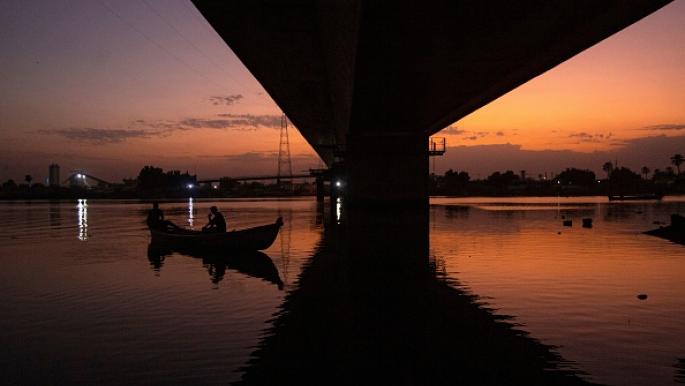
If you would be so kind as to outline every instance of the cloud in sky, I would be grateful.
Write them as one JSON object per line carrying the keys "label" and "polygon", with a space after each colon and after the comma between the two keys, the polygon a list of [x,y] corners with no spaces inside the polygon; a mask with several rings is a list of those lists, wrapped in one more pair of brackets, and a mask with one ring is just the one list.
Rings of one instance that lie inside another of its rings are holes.
{"label": "cloud in sky", "polygon": [[169,136],[176,131],[183,131],[193,129],[217,129],[224,130],[228,129],[242,131],[252,131],[262,128],[269,128],[276,129],[280,128],[281,115],[268,115],[234,114],[219,114],[220,119],[204,118],[186,118],[178,121],[168,120],[151,121],[140,119],[132,121],[133,128],[106,128],[74,127],[58,129],[42,129],[37,132],[41,134],[61,136],[66,139],[100,145],[122,143],[132,139],[140,139]]}
{"label": "cloud in sky", "polygon": [[458,135],[465,134],[466,130],[461,129],[455,126],[449,126],[449,127],[442,129],[439,133],[439,134],[452,135]]}
{"label": "cloud in sky", "polygon": [[280,128],[281,115],[263,115],[241,114],[235,114],[225,113],[217,115],[222,119],[189,118],[178,121],[178,125],[181,129],[196,128],[226,129],[243,130],[255,130],[259,128]]}
{"label": "cloud in sky", "polygon": [[685,124],[658,124],[660,125],[656,125],[648,126],[641,129],[643,130],[660,131],[685,130]]}
{"label": "cloud in sky", "polygon": [[234,114],[226,113],[224,114],[218,114],[219,117],[225,118],[231,121],[236,126],[244,126],[261,127],[272,128],[276,129],[280,128],[282,115],[264,115],[242,114]]}
{"label": "cloud in sky", "polygon": [[[452,135],[456,136],[459,135],[463,135],[462,140],[467,141],[475,141],[490,135],[492,133],[485,131],[473,131],[460,128],[456,126],[449,126],[446,128],[441,130],[438,134],[448,135]],[[499,131],[493,134],[500,137],[505,135],[503,131]]]}
{"label": "cloud in sky", "polygon": [[151,132],[140,129],[121,129],[99,128],[66,128],[62,129],[42,130],[37,131],[42,134],[62,136],[67,139],[97,144],[120,143],[133,138],[148,138],[160,134],[160,132]]}
{"label": "cloud in sky", "polygon": [[602,133],[592,134],[585,132],[579,132],[577,133],[572,133],[568,135],[569,138],[573,138],[579,140],[580,142],[593,143],[597,143],[604,142],[609,140],[613,137],[613,133],[604,134]]}
{"label": "cloud in sky", "polygon": [[213,96],[209,97],[209,101],[214,105],[217,106],[221,105],[228,106],[241,102],[239,101],[244,98],[242,94],[233,94],[235,95],[217,96]]}

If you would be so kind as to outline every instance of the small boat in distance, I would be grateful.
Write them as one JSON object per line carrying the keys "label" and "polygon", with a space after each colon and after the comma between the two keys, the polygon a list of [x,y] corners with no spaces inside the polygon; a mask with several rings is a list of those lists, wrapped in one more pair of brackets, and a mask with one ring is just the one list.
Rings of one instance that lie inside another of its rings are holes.
{"label": "small boat in distance", "polygon": [[150,229],[152,239],[151,244],[181,251],[210,251],[226,253],[264,250],[272,245],[284,221],[280,217],[272,224],[232,231],[216,233],[209,233],[179,228],[168,230]]}
{"label": "small boat in distance", "polygon": [[654,193],[649,194],[645,194],[625,195],[608,195],[609,201],[617,201],[638,200],[661,200],[664,196],[664,194]]}

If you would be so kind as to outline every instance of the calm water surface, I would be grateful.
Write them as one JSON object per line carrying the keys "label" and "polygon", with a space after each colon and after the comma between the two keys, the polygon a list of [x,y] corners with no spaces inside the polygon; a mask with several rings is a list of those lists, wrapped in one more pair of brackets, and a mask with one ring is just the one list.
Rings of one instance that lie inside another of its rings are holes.
{"label": "calm water surface", "polygon": [[[323,238],[322,220],[312,199],[290,200],[237,200],[161,203],[168,218],[187,227],[201,228],[211,205],[218,205],[227,216],[229,230],[272,222],[281,215],[286,223],[274,245],[265,252],[285,285],[281,287],[265,276],[228,266],[223,268],[202,259],[174,253],[162,258],[148,255],[149,236],[143,221],[148,204],[122,201],[36,202],[0,202],[0,367],[6,383],[43,384],[171,383],[226,384],[237,379],[288,291],[297,287],[297,276]],[[605,198],[529,198],[523,199],[433,198],[430,214],[430,254],[442,273],[496,309],[496,313],[513,316],[531,336],[553,346],[590,380],[617,385],[669,385],[684,377],[685,342],[685,247],[640,234],[674,213],[685,213],[685,200],[673,199],[658,203],[607,203]],[[594,228],[581,228],[581,218],[594,218]],[[573,227],[562,227],[562,218],[573,220]],[[647,300],[636,299],[641,292],[649,295]]]}

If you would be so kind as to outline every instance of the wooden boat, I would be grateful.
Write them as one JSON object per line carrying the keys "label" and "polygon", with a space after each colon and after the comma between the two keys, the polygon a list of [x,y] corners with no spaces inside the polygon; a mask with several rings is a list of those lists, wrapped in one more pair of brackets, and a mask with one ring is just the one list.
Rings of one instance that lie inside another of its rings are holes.
{"label": "wooden boat", "polygon": [[225,253],[232,252],[253,251],[264,250],[271,246],[279,232],[280,228],[283,224],[282,218],[280,217],[272,224],[220,233],[208,233],[180,228],[176,228],[172,230],[166,230],[150,229],[153,245],[160,246],[179,251],[204,251]]}
{"label": "wooden boat", "polygon": [[608,195],[608,199],[611,201],[616,201],[639,200],[660,200],[663,198],[663,194],[654,193],[652,194],[647,194],[625,195]]}

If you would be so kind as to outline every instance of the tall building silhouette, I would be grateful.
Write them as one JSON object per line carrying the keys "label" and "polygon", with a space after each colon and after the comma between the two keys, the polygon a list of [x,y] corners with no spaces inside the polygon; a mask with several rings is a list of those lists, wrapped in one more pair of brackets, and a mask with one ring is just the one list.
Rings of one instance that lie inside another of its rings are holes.
{"label": "tall building silhouette", "polygon": [[48,184],[50,186],[55,186],[60,185],[60,166],[54,163],[49,165]]}

